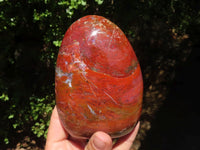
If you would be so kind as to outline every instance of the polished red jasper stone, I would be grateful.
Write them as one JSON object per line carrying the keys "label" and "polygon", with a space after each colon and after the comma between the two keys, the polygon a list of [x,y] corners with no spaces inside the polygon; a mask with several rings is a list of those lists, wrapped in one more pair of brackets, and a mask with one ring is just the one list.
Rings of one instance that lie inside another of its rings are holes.
{"label": "polished red jasper stone", "polygon": [[90,15],[79,19],[70,26],[64,37],[59,51],[57,60],[55,81],[56,101],[59,116],[66,131],[72,136],[78,138],[89,138],[95,131],[103,131],[111,135],[111,137],[116,138],[128,134],[135,126],[141,114],[143,91],[143,81],[140,67],[133,49],[131,45],[126,37],[119,27],[104,17],[94,15]]}

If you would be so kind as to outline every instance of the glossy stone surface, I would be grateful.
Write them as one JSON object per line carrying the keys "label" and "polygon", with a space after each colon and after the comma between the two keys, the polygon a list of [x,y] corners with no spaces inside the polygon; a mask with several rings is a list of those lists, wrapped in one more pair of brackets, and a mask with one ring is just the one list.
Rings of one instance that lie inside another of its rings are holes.
{"label": "glossy stone surface", "polygon": [[141,113],[143,92],[143,83],[141,71],[137,58],[129,42],[123,32],[115,24],[103,17],[94,15],[89,15],[78,20],[69,27],[64,37],[59,51],[57,60],[55,81],[56,103],[63,126],[70,135],[77,138],[88,138],[96,131],[103,131],[109,134],[114,138],[116,138],[128,134],[133,129],[139,118]]}

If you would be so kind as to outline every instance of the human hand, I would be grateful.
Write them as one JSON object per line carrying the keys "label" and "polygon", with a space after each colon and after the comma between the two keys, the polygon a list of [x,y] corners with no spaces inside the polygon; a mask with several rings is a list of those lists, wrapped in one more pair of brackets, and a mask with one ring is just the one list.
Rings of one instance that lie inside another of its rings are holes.
{"label": "human hand", "polygon": [[138,132],[140,123],[138,123],[133,131],[129,134],[119,139],[118,139],[117,143],[113,146],[111,137],[107,134],[101,131],[94,133],[88,142],[85,140],[79,140],[71,138],[69,134],[66,132],[61,124],[56,107],[55,107],[52,113],[52,114],[48,131],[48,133],[45,148],[45,150],[129,150]]}

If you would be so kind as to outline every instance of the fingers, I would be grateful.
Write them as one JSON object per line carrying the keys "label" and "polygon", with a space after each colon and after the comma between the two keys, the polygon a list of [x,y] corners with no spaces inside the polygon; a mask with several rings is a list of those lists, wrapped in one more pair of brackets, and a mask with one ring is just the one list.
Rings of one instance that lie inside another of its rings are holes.
{"label": "fingers", "polygon": [[[66,149],[83,149],[81,148],[84,144],[80,147],[79,147],[72,141],[67,140],[68,136],[69,137],[68,133],[66,133],[62,125],[58,115],[57,108],[55,107],[52,113],[52,114],[48,131],[47,139],[45,149],[48,150],[53,149],[57,149],[58,147],[62,147]],[[92,135],[84,150],[112,150],[112,140],[110,136],[103,132],[99,131]],[[114,147],[113,150],[129,150],[133,142],[134,141],[139,129],[140,124],[138,121],[138,123],[133,131],[128,135],[119,139],[117,143]],[[53,146],[55,147],[57,148],[53,148]]]}
{"label": "fingers", "polygon": [[107,134],[103,132],[99,131],[94,134],[93,135],[90,139],[88,143],[85,148],[85,150],[111,150],[112,148],[112,141],[111,137]]}
{"label": "fingers", "polygon": [[133,131],[129,134],[125,136],[118,140],[118,141],[113,150],[129,150],[131,147],[133,143],[133,142],[135,139],[139,129],[140,123],[139,121]]}
{"label": "fingers", "polygon": [[50,121],[49,130],[48,128],[47,142],[53,143],[51,142],[57,142],[61,141],[65,139],[67,139],[68,135],[65,131],[62,125],[61,124],[58,114],[56,106],[55,107],[52,113],[52,115]]}

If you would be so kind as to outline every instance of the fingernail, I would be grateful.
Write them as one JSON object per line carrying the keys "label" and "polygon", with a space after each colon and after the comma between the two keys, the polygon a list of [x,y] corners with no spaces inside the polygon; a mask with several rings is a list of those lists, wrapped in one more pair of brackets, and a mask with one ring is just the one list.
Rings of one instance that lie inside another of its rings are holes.
{"label": "fingernail", "polygon": [[94,146],[97,150],[101,150],[105,148],[106,147],[106,143],[100,138],[99,137],[95,137],[93,141]]}

